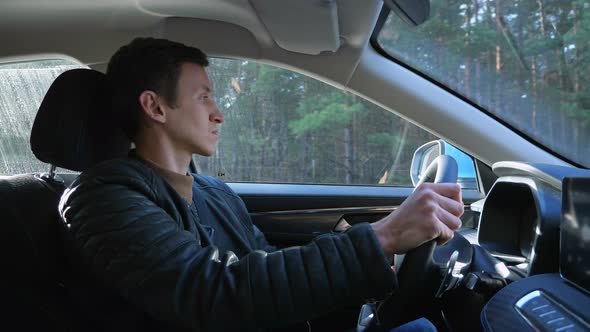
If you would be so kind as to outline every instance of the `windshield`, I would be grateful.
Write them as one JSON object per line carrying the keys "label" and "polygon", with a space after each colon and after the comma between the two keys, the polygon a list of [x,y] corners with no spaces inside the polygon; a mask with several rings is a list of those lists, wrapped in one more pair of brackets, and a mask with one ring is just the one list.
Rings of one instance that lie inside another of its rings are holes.
{"label": "windshield", "polygon": [[560,155],[586,167],[590,166],[590,154],[586,144],[590,139],[590,25],[590,1],[570,0],[476,0],[470,1],[432,0],[430,19],[418,27],[411,26],[391,12],[377,37],[377,42],[387,53],[453,90],[496,116],[534,140]]}

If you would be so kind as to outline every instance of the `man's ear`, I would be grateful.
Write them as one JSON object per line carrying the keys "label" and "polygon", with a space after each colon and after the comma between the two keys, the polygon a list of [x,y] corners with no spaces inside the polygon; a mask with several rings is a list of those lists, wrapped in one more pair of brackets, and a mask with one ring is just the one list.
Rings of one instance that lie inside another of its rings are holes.
{"label": "man's ear", "polygon": [[147,117],[157,122],[164,123],[166,122],[166,112],[161,104],[161,100],[160,96],[156,93],[149,90],[145,90],[140,94],[139,99],[140,104],[143,112]]}

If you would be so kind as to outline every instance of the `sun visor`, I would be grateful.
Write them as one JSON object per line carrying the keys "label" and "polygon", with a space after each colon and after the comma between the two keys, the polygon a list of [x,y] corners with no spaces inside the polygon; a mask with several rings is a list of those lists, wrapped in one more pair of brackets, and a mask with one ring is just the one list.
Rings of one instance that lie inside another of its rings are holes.
{"label": "sun visor", "polygon": [[340,33],[339,29],[337,4],[335,0],[250,0],[251,4],[275,41],[282,48],[289,51],[313,55],[326,51],[335,52],[340,48]]}

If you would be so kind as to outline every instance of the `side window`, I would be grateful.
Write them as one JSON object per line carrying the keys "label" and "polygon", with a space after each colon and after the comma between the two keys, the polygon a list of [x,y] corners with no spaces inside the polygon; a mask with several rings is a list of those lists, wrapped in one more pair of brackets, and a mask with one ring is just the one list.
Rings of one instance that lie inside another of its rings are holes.
{"label": "side window", "polygon": [[33,122],[39,106],[47,90],[55,78],[64,71],[82,66],[73,62],[64,60],[46,60],[36,61],[0,64],[0,175],[10,175],[24,173],[42,172],[48,170],[48,166],[37,160],[31,151],[30,144],[30,135]]}
{"label": "side window", "polygon": [[225,119],[220,131],[220,138],[216,154],[209,158],[194,156],[198,173],[216,176],[227,182],[248,182],[411,186],[410,167],[413,154],[417,148],[436,137],[394,114],[356,96],[319,81],[291,71],[250,61],[211,59],[211,65],[207,68],[219,109],[223,112]]}

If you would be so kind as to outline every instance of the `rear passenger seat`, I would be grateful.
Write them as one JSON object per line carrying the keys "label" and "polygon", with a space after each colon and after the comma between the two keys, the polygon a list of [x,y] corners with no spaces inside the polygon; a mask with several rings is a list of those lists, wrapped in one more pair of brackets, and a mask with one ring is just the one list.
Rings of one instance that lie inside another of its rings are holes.
{"label": "rear passenger seat", "polygon": [[1,308],[3,331],[10,325],[17,330],[68,331],[85,331],[91,329],[67,297],[67,284],[68,268],[64,250],[63,225],[58,214],[58,205],[60,197],[67,184],[55,172],[56,166],[79,172],[101,161],[126,155],[131,144],[118,128],[110,111],[107,85],[105,74],[87,69],[74,69],[63,73],[53,82],[41,104],[34,123],[31,135],[31,149],[38,159],[51,165],[51,172],[43,174],[28,174],[0,177],[0,209],[3,213],[0,244],[0,262],[3,272],[1,288],[2,302]]}

